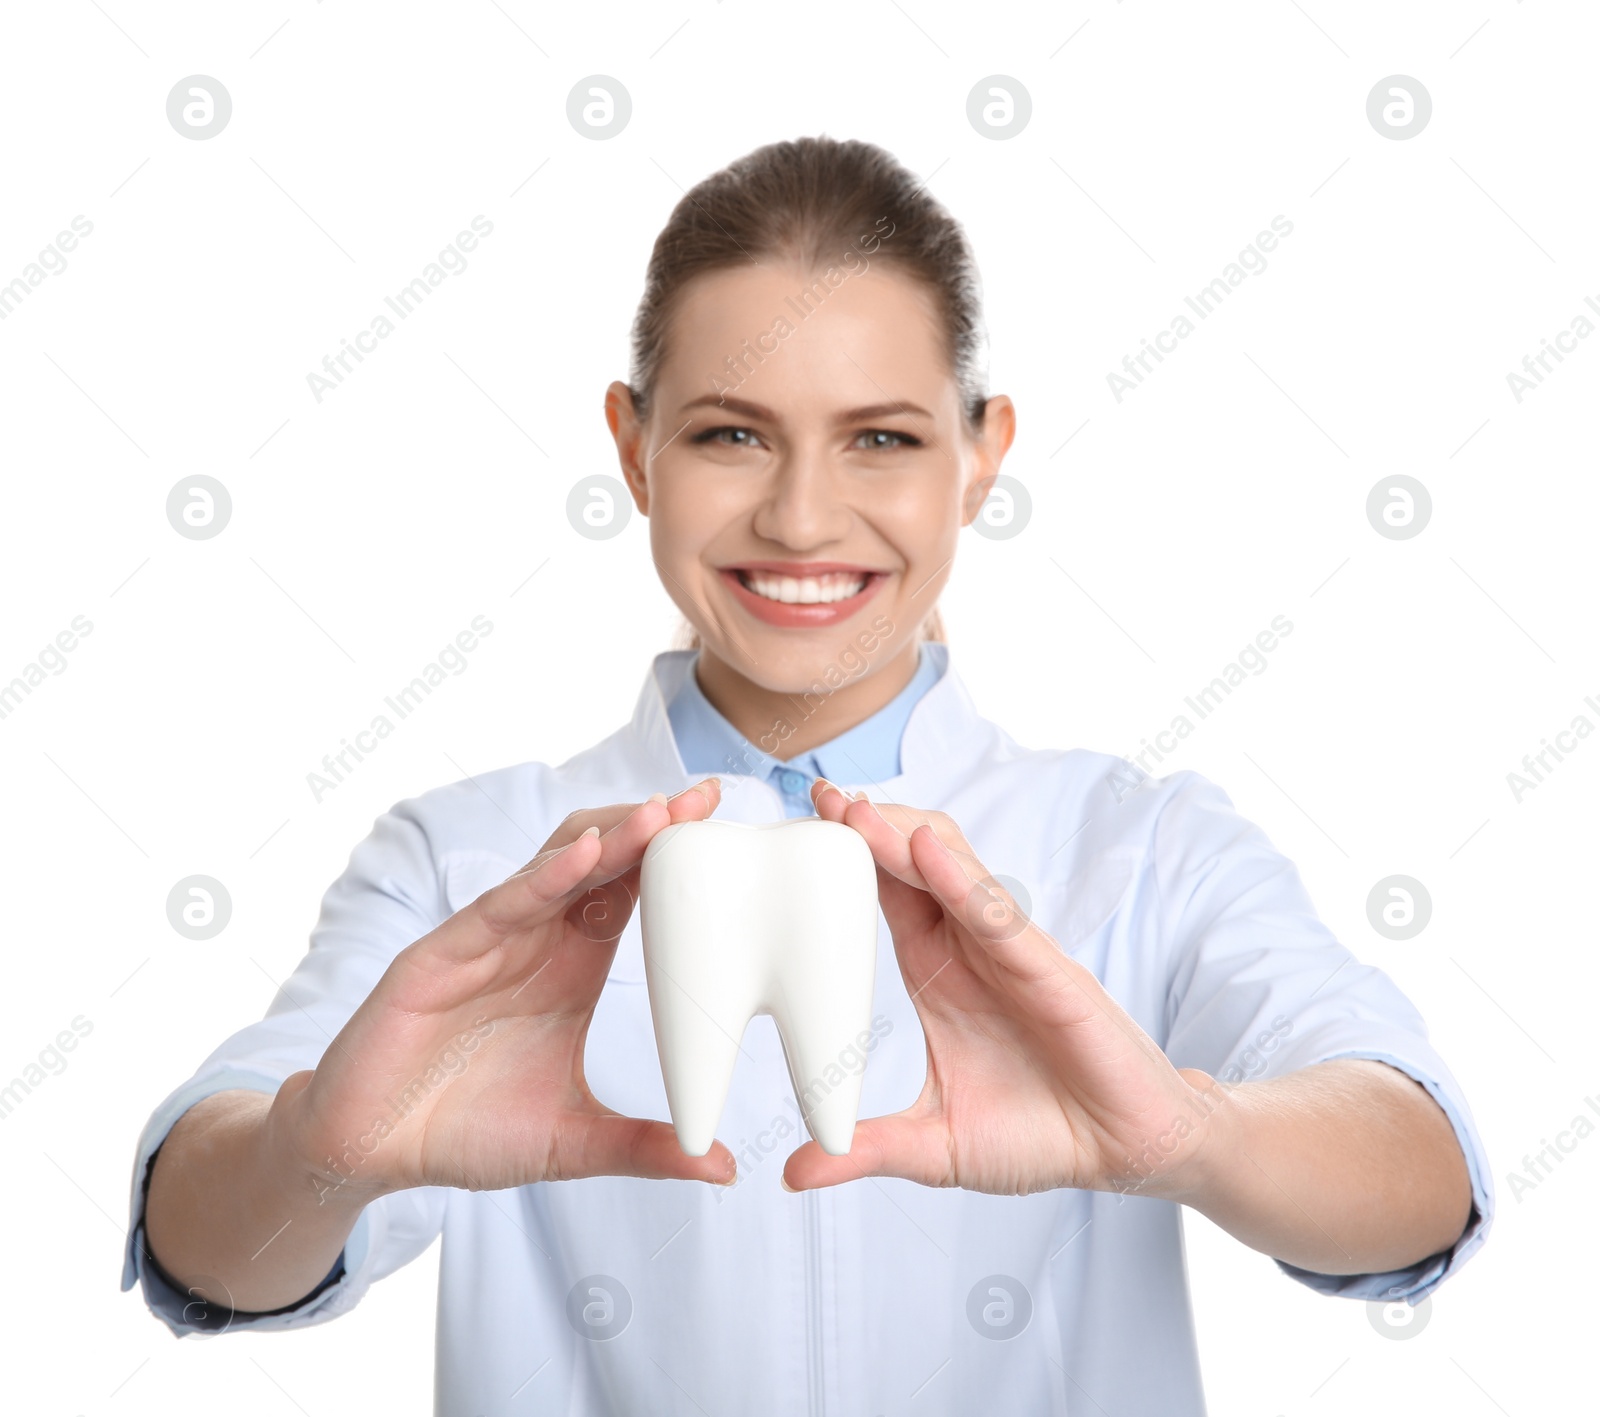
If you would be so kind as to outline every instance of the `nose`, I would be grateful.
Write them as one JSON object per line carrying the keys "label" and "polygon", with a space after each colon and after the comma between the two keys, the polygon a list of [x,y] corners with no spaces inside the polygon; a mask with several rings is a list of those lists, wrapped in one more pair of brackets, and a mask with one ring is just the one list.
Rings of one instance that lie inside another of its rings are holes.
{"label": "nose", "polygon": [[756,511],[753,526],[760,537],[796,550],[811,549],[842,537],[849,529],[853,513],[844,497],[844,475],[821,448],[795,446],[787,450],[775,468],[767,491]]}

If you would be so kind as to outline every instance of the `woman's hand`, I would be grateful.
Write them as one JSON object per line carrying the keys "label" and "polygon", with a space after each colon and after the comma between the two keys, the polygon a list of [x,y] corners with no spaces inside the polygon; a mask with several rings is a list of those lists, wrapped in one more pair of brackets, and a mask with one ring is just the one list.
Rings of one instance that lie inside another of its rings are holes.
{"label": "woman's hand", "polygon": [[291,1075],[273,1096],[240,1088],[204,1097],[179,1119],[156,1154],[144,1224],[150,1254],[199,1307],[266,1313],[300,1301],[330,1270],[367,1203],[387,1193],[424,1184],[490,1190],[545,1180],[607,1174],[731,1182],[734,1158],[719,1142],[702,1158],[686,1157],[665,1122],[624,1117],[595,1100],[581,1067],[587,1028],[636,897],[645,846],[667,824],[708,817],[718,802],[719,782],[713,778],[674,796],[574,813],[559,826],[533,861],[399,953],[313,1069]]}
{"label": "woman's hand", "polygon": [[312,1070],[295,1074],[282,1085],[267,1123],[280,1144],[305,1167],[320,1196],[363,1200],[411,1186],[439,1185],[478,1190],[604,1174],[729,1182],[735,1174],[733,1157],[720,1142],[703,1158],[686,1157],[668,1123],[624,1117],[597,1101],[586,1084],[582,1064],[587,1027],[638,893],[639,865],[648,842],[668,824],[708,818],[719,800],[720,783],[714,777],[673,797],[577,812],[563,822],[532,861],[400,953]]}
{"label": "woman's hand", "polygon": [[852,826],[866,839],[877,861],[880,899],[900,965],[926,1035],[929,1071],[920,1097],[902,1113],[859,1121],[849,1155],[831,1158],[810,1140],[788,1159],[783,1179],[794,1189],[823,1186],[874,1174],[1009,1195],[1060,1187],[1136,1192],[1187,1203],[1252,1247],[1302,1268],[1326,1274],[1388,1273],[1445,1251],[1460,1238],[1472,1212],[1471,1178],[1450,1120],[1425,1089],[1397,1068],[1367,1059],[1339,1058],[1238,1087],[1225,1087],[1200,1070],[1176,1068],[1089,972],[1014,908],[946,814],[854,800],[823,781],[812,790],[819,816]]}
{"label": "woman's hand", "polygon": [[794,1190],[828,1185],[869,1175],[896,1176],[927,1184],[1014,1195],[1063,1186],[1174,1195],[1205,1146],[1214,1084],[1204,1072],[1177,1069],[1086,969],[1018,911],[1005,891],[984,885],[990,875],[947,815],[849,798],[830,783],[818,781],[812,799],[820,817],[851,826],[865,838],[877,862],[880,899],[901,969],[926,1035],[929,1071],[917,1102],[898,1114],[858,1121],[850,1154],[832,1158],[811,1140],[789,1157],[784,1179]]}

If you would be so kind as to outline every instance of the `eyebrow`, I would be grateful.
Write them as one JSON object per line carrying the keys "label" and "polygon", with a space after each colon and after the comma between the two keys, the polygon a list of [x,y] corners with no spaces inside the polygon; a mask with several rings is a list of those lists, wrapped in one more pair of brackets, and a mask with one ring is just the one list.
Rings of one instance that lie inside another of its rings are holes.
{"label": "eyebrow", "polygon": [[[771,423],[778,423],[782,421],[772,410],[761,404],[737,398],[707,394],[680,406],[680,412],[703,406],[710,406]],[[933,416],[925,409],[913,403],[889,402],[863,406],[841,412],[835,416],[835,423],[843,424],[896,415],[919,415],[931,421]]]}

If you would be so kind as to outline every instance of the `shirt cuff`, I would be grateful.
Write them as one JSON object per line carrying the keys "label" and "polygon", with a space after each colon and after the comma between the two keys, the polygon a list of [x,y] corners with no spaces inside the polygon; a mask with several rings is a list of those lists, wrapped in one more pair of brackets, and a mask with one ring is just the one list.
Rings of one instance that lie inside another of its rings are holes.
{"label": "shirt cuff", "polygon": [[243,1089],[275,1095],[284,1079],[247,1069],[222,1068],[180,1088],[159,1107],[142,1133],[134,1165],[128,1229],[121,1289],[125,1292],[140,1283],[147,1306],[179,1338],[191,1333],[219,1334],[231,1329],[296,1327],[328,1320],[350,1308],[370,1284],[366,1263],[371,1249],[370,1207],[363,1209],[332,1270],[311,1292],[292,1305],[270,1311],[238,1311],[227,1306],[224,1297],[209,1292],[205,1298],[177,1286],[155,1260],[145,1240],[145,1214],[150,1175],[157,1152],[180,1117],[204,1098],[226,1090]]}
{"label": "shirt cuff", "polygon": [[1494,1197],[1488,1178],[1487,1159],[1474,1131],[1449,1093],[1415,1064],[1382,1050],[1349,1050],[1324,1058],[1364,1058],[1387,1063],[1420,1083],[1448,1117],[1465,1158],[1471,1185],[1472,1207],[1467,1226],[1451,1248],[1406,1268],[1381,1273],[1328,1275],[1302,1269],[1281,1260],[1274,1261],[1289,1276],[1322,1293],[1346,1298],[1404,1303],[1415,1307],[1480,1248],[1488,1235],[1494,1209]]}

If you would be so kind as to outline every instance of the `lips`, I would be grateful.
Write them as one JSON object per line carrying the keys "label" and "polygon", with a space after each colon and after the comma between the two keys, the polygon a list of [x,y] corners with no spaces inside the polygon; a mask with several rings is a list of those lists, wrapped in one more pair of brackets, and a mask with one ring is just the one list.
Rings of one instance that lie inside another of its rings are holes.
{"label": "lips", "polygon": [[[719,573],[734,599],[755,617],[775,626],[812,628],[836,624],[855,615],[871,600],[890,573],[846,562],[800,562],[752,561],[720,568]],[[863,580],[860,590],[838,599],[807,602],[777,600],[751,587],[758,583],[770,589],[786,580],[815,583],[822,593],[836,593],[840,580],[849,576]]]}

